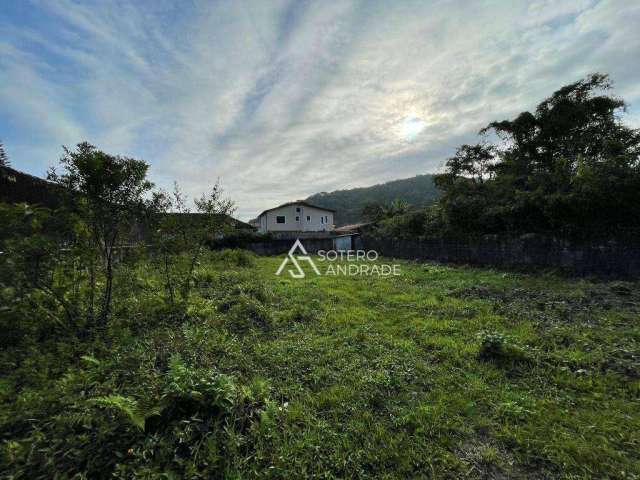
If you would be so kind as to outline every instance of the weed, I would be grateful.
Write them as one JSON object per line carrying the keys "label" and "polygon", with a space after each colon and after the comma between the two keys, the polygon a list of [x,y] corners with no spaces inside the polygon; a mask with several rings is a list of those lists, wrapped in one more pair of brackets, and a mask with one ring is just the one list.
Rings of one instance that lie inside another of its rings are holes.
{"label": "weed", "polygon": [[503,362],[510,362],[515,363],[527,361],[529,357],[523,348],[517,345],[512,337],[495,331],[482,331],[477,334],[480,345],[478,354],[480,359],[487,360],[495,360]]}

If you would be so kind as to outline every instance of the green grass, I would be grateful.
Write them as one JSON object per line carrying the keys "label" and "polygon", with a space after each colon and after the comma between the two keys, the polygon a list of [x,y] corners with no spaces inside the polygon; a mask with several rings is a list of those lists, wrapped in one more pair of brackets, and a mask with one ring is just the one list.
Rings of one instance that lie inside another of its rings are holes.
{"label": "green grass", "polygon": [[[640,290],[637,283],[573,280],[545,274],[525,275],[492,270],[400,261],[402,275],[390,278],[317,276],[308,269],[304,280],[274,275],[282,257],[263,257],[251,262],[224,262],[219,255],[199,267],[197,295],[192,299],[189,320],[176,326],[165,321],[157,306],[161,281],[146,267],[138,267],[126,288],[136,299],[121,302],[106,337],[92,344],[50,341],[44,346],[20,347],[18,362],[3,354],[2,400],[5,471],[33,479],[79,464],[77,471],[157,478],[162,471],[170,477],[363,478],[467,477],[472,478],[638,478],[640,474]],[[62,429],[70,435],[48,447]],[[112,456],[97,466],[91,456]],[[77,409],[78,419],[71,419],[65,409]],[[61,428],[73,420],[75,427]]]}

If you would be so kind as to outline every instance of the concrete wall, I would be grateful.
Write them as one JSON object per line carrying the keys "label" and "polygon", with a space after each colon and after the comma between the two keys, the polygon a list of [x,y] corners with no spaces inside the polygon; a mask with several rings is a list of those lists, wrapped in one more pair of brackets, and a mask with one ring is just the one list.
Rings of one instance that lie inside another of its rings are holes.
{"label": "concrete wall", "polygon": [[375,250],[382,256],[410,259],[426,259],[444,262],[463,263],[521,269],[554,269],[577,275],[595,274],[631,278],[640,278],[640,245],[633,245],[615,242],[605,242],[585,244],[573,244],[557,239],[528,234],[518,238],[501,238],[490,236],[468,241],[460,241],[443,239],[433,240],[403,240],[362,235],[364,250]]}
{"label": "concrete wall", "polygon": [[[261,232],[295,231],[300,232],[313,231],[311,232],[328,231],[333,230],[334,224],[333,213],[328,211],[298,204],[293,204],[266,212],[259,219]],[[285,224],[277,223],[277,216],[285,216]]]}
{"label": "concrete wall", "polygon": [[[251,243],[246,248],[259,255],[274,255],[285,254],[290,250],[293,245],[295,240],[287,239],[273,239],[268,241]],[[332,238],[299,238],[308,253],[313,254],[320,250],[331,250],[333,247],[333,242]]]}

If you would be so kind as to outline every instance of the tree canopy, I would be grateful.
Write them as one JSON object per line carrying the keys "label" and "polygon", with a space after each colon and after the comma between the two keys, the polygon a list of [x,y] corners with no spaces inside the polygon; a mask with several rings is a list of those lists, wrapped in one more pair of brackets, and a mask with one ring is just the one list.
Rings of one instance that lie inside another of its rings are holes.
{"label": "tree canopy", "polygon": [[515,119],[492,122],[479,132],[485,139],[476,145],[462,145],[446,163],[446,172],[436,177],[436,184],[444,193],[440,205],[443,221],[451,233],[466,234],[543,232],[565,237],[582,238],[624,236],[640,230],[640,131],[623,125],[621,115],[625,109],[625,102],[611,93],[612,85],[607,75],[596,73],[560,89],[539,104],[534,112],[522,112]]}

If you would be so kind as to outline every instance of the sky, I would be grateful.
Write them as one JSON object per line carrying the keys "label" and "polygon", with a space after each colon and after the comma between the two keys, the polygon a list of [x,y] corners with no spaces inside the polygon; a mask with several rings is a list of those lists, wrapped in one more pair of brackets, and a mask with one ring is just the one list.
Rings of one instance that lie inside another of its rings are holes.
{"label": "sky", "polygon": [[85,140],[110,153],[144,159],[151,165],[149,176],[160,188],[170,189],[175,180],[192,198],[207,190],[218,180],[237,206],[236,217],[247,220],[267,208],[319,192],[363,186],[438,171],[461,143],[478,142],[477,131],[489,122],[509,118],[534,106],[560,87],[596,71],[610,74],[616,93],[627,101],[626,123],[640,128],[640,2],[635,0],[517,1],[288,0],[284,1],[110,0],[0,0],[0,136],[14,168],[40,176],[60,159],[63,144],[71,147]]}

